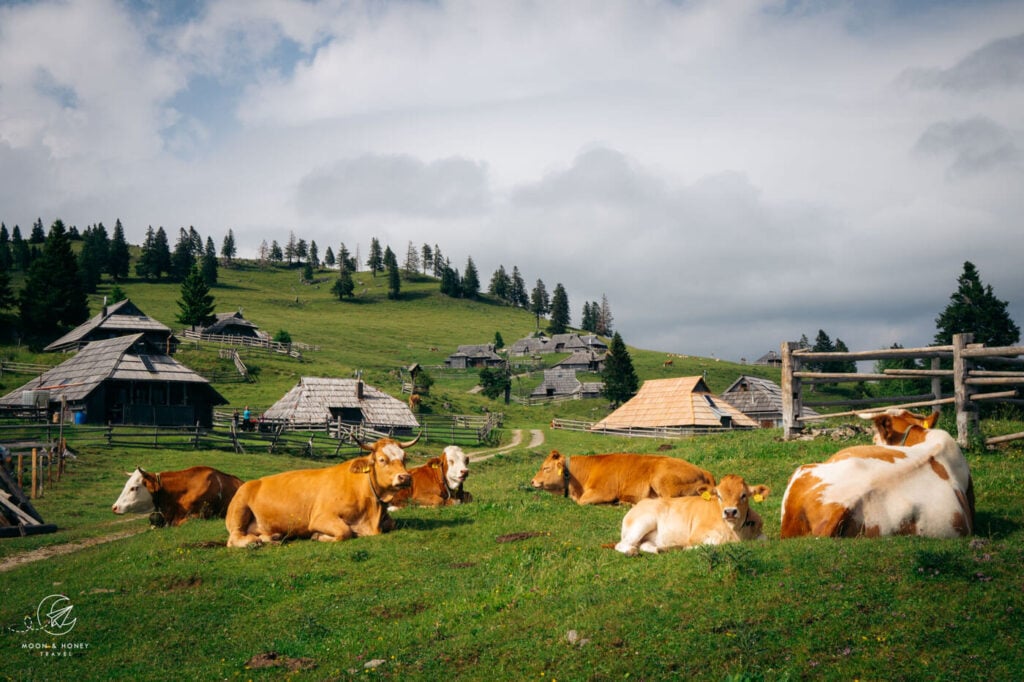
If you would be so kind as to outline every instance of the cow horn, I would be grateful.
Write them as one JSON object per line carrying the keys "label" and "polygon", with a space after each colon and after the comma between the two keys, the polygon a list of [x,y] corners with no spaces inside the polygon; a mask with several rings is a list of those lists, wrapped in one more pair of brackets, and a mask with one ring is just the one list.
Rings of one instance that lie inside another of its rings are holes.
{"label": "cow horn", "polygon": [[418,442],[422,435],[422,431],[420,434],[416,436],[413,440],[405,442],[400,442],[399,444],[401,448],[406,449],[410,448]]}

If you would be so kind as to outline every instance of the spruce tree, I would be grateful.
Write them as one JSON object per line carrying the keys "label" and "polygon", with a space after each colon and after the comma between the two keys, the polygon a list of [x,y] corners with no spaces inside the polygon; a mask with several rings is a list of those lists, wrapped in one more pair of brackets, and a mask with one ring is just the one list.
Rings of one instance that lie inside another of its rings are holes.
{"label": "spruce tree", "polygon": [[367,267],[369,268],[373,277],[376,277],[377,271],[382,271],[384,267],[383,254],[379,240],[375,237],[371,239],[370,248],[370,252],[366,262]]}
{"label": "spruce tree", "polygon": [[171,273],[171,252],[166,231],[161,225],[155,233],[154,246],[154,278],[159,279],[165,274]]}
{"label": "spruce tree", "polygon": [[488,293],[503,301],[508,301],[509,293],[511,286],[511,280],[502,264],[498,268],[493,274],[489,284]]}
{"label": "spruce tree", "polygon": [[150,224],[147,230],[141,249],[139,258],[135,266],[136,276],[146,279],[158,278],[158,270],[156,248],[156,238],[154,230]]}
{"label": "spruce tree", "polygon": [[613,405],[618,406],[627,401],[635,395],[639,387],[639,378],[634,369],[630,355],[619,333],[615,332],[610,343],[608,353],[605,359],[605,367],[602,373],[604,384],[602,393]]}
{"label": "spruce tree", "polygon": [[336,262],[333,250],[329,245],[325,250],[323,261],[325,266],[331,269],[335,266]]}
{"label": "spruce tree", "polygon": [[392,254],[392,260],[387,264],[388,272],[388,298],[397,299],[400,297],[401,285],[401,277],[397,263]]}
{"label": "spruce tree", "polygon": [[953,335],[959,333],[973,333],[973,341],[991,347],[1014,346],[1020,340],[1020,330],[1010,317],[1007,308],[1008,304],[995,296],[991,285],[984,285],[976,268],[970,261],[963,264],[963,272],[958,279],[958,289],[952,294],[945,310],[936,319],[937,331],[934,343],[941,345],[951,344]]}
{"label": "spruce tree", "polygon": [[216,249],[212,238],[207,237],[205,249],[201,261],[201,273],[205,282],[209,288],[217,284],[218,278],[218,262]]}
{"label": "spruce tree", "polygon": [[479,276],[475,265],[472,258],[468,257],[465,273],[462,278],[461,287],[461,293],[464,298],[471,299],[475,299],[479,296],[480,286]]}
{"label": "spruce tree", "polygon": [[354,292],[354,283],[350,272],[346,267],[341,267],[338,278],[332,287],[332,291],[340,300],[344,300],[344,298],[353,296]]}
{"label": "spruce tree", "polygon": [[0,222],[0,271],[11,271],[13,264],[13,258],[10,247],[10,237],[6,225]]}
{"label": "spruce tree", "polygon": [[62,221],[58,219],[51,227],[40,255],[31,265],[19,299],[22,328],[34,340],[49,339],[82,323],[88,318],[88,304],[86,294],[81,282],[77,260],[73,252]]}
{"label": "spruce tree", "polygon": [[113,279],[115,283],[127,278],[129,273],[130,259],[130,253],[128,244],[126,240],[123,227],[120,220],[118,218],[115,223],[112,239],[111,238],[107,264],[107,271]]}
{"label": "spruce tree", "polygon": [[194,331],[197,325],[201,327],[207,326],[215,320],[214,309],[214,299],[198,267],[194,265],[185,278],[181,286],[181,297],[177,302],[180,311],[176,319],[181,324],[189,326]]}
{"label": "spruce tree", "polygon": [[524,280],[521,275],[517,266],[513,266],[513,271],[511,277],[511,282],[509,292],[509,300],[512,305],[516,307],[526,308],[529,304],[529,297],[526,289]]}
{"label": "spruce tree", "polygon": [[550,334],[561,334],[566,333],[571,323],[569,302],[567,294],[562,284],[558,282],[552,294],[550,312],[550,319],[547,329]]}
{"label": "spruce tree", "polygon": [[542,280],[538,279],[531,293],[530,300],[530,311],[535,315],[536,323],[536,328],[539,329],[541,317],[547,314],[551,306],[550,298]]}
{"label": "spruce tree", "polygon": [[237,252],[233,231],[229,227],[229,229],[223,240],[221,251],[221,256],[225,259],[225,264],[230,266]]}

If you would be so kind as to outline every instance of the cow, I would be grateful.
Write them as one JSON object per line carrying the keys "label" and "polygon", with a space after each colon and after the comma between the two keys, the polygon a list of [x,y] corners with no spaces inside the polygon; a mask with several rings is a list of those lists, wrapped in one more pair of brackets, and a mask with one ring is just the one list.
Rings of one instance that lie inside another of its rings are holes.
{"label": "cow", "polygon": [[639,551],[656,553],[675,548],[691,548],[701,544],[714,545],[745,540],[765,539],[762,532],[763,520],[750,506],[751,500],[760,501],[770,492],[765,485],[749,486],[741,476],[725,475],[714,489],[699,496],[647,499],[639,501],[624,517],[621,530],[621,540],[613,548],[628,556],[636,556]]}
{"label": "cow", "polygon": [[909,535],[942,538],[968,536],[974,531],[974,491],[968,463],[954,440],[946,431],[933,428],[939,413],[924,417],[900,408],[893,408],[883,413],[860,415],[874,422],[873,445],[844,448],[825,462],[800,466],[791,477],[782,500],[781,538],[805,536],[838,537]]}
{"label": "cow", "polygon": [[207,518],[224,517],[232,499],[243,483],[242,479],[207,466],[196,466],[184,470],[153,473],[137,467],[134,472],[126,473],[128,479],[116,502],[111,506],[114,514],[151,512],[150,521],[157,526],[179,526],[191,517]]}
{"label": "cow", "polygon": [[633,504],[650,497],[676,497],[700,494],[716,485],[714,478],[710,473],[683,460],[666,456],[616,453],[573,457],[564,456],[556,450],[552,450],[531,482],[533,488],[559,493],[581,505],[626,503]]}
{"label": "cow", "polygon": [[397,492],[391,502],[391,507],[398,508],[411,503],[423,506],[441,506],[454,505],[472,501],[472,495],[464,490],[464,483],[469,473],[469,458],[459,446],[451,445],[445,448],[441,456],[430,459],[424,465],[411,469],[412,485]]}
{"label": "cow", "polygon": [[320,541],[339,541],[358,536],[377,535],[392,529],[395,523],[388,515],[388,506],[396,492],[412,485],[412,477],[405,467],[405,449],[415,444],[419,437],[404,444],[386,437],[371,445],[359,444],[369,454],[326,468],[288,471],[247,482],[239,490],[228,509],[225,523],[229,534],[228,547],[244,547],[291,538],[310,538]]}

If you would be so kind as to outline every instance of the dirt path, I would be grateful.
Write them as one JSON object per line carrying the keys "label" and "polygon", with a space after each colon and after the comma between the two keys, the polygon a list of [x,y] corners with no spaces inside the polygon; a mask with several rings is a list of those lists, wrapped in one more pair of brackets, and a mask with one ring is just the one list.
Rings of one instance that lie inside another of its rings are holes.
{"label": "dirt path", "polygon": [[[483,461],[496,455],[516,449],[522,445],[523,437],[523,430],[519,429],[514,429],[512,435],[512,441],[509,443],[498,448],[468,453],[471,462]],[[545,439],[543,431],[538,429],[530,429],[530,441],[526,447],[531,448],[536,448],[543,444]]]}
{"label": "dirt path", "polygon": [[145,526],[104,536],[86,539],[81,541],[44,547],[1,559],[0,560],[0,573],[11,570],[25,564],[43,560],[53,557],[72,553],[88,547],[115,541],[143,532],[149,528]]}

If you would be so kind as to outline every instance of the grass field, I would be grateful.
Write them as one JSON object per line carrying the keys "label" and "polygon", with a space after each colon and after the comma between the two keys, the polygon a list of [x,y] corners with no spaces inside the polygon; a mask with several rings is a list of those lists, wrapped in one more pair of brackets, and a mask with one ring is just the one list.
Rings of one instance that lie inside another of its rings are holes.
{"label": "grass field", "polygon": [[[22,680],[398,679],[403,680],[797,680],[1014,680],[1024,667],[1018,644],[1024,632],[1024,541],[1020,497],[1024,451],[1018,446],[968,453],[977,492],[977,534],[968,539],[778,540],[780,502],[787,479],[797,465],[826,458],[849,441],[781,441],[779,430],[730,433],[671,442],[628,439],[549,430],[552,415],[583,419],[608,411],[600,401],[580,401],[549,408],[508,407],[501,441],[511,443],[514,430],[542,429],[544,445],[478,453],[467,486],[475,501],[457,508],[400,510],[395,532],[336,544],[297,541],[254,549],[228,550],[223,520],[191,521],[176,529],[149,529],[146,517],[120,518],[109,511],[128,470],[139,464],[158,471],[206,463],[246,478],[323,463],[286,456],[209,451],[83,450],[62,482],[35,505],[60,532],[0,542],[0,679]],[[285,328],[295,340],[323,346],[299,362],[270,356],[251,358],[260,368],[260,383],[218,386],[232,403],[270,404],[303,375],[347,376],[360,369],[372,384],[397,392],[396,368],[412,363],[437,364],[460,343],[487,343],[498,330],[508,343],[533,329],[533,317],[498,305],[448,301],[432,294],[430,282],[409,283],[409,300],[387,303],[368,280],[361,301],[340,304],[320,289],[286,284],[295,272],[221,271],[225,285],[214,290],[219,311],[244,306],[245,315],[272,333]],[[769,540],[629,559],[601,545],[616,541],[624,507],[581,507],[528,486],[544,455],[553,447],[570,454],[653,451],[665,443],[668,452],[722,475],[733,472],[773,490],[759,507]],[[671,369],[662,368],[663,353],[630,348],[642,379],[703,373],[717,392],[751,368],[699,358],[678,358]],[[503,408],[467,391],[471,377],[438,377],[427,407],[439,411],[446,400],[458,413]],[[174,327],[176,286],[130,284],[124,287],[142,310]],[[64,596],[76,620],[73,630],[54,637],[36,627],[35,612],[52,595]],[[212,351],[183,349],[181,359],[192,366],[217,363]],[[412,447],[411,465],[439,452],[440,443]],[[1018,422],[985,424],[993,432],[1021,431]],[[35,552],[49,557],[7,568],[6,563]],[[0,349],[6,355],[27,357],[25,350]],[[5,391],[21,384],[4,375]]]}

